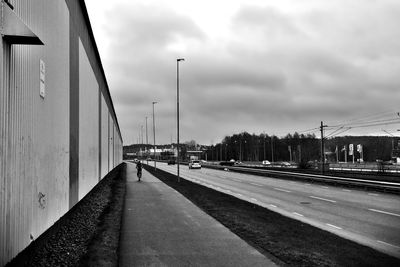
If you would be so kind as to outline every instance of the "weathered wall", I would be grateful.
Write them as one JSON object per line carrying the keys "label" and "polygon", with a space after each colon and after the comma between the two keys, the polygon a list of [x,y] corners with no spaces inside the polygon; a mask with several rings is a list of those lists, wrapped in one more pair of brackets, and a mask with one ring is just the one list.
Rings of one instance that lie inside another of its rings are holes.
{"label": "weathered wall", "polygon": [[108,164],[108,155],[109,151],[108,142],[109,137],[108,132],[108,126],[109,114],[108,109],[102,93],[101,96],[101,173],[100,177],[104,177],[110,170]]}
{"label": "weathered wall", "polygon": [[[3,77],[0,92],[1,155],[0,170],[1,197],[0,202],[0,266],[6,260],[15,255],[30,243],[30,238],[35,238],[50,226],[68,210],[68,186],[69,150],[68,121],[69,82],[68,53],[60,53],[60,51],[68,51],[69,29],[69,14],[65,3],[61,1],[37,1],[34,5],[28,1],[13,1],[15,12],[39,36],[47,46],[11,45],[3,41],[4,46],[1,52],[4,56],[2,72]],[[46,70],[46,94],[44,98],[39,96],[39,75],[40,59],[44,62]],[[51,23],[52,27],[43,27]]]}
{"label": "weathered wall", "polygon": [[[16,0],[11,2],[14,6],[14,12],[43,41],[44,45],[12,45],[1,39],[0,44],[0,266],[4,265],[53,224],[94,187],[94,185],[114,167],[122,161],[122,140],[108,87],[92,33],[83,1],[73,0]],[[40,96],[40,63],[45,75],[45,97]]]}
{"label": "weathered wall", "polygon": [[99,116],[100,116],[98,108],[99,106],[98,101],[99,87],[95,76],[90,64],[84,48],[81,42],[79,42],[79,123],[79,200],[83,198],[89,190],[90,191],[99,180],[99,166],[100,162],[98,161],[99,147]]}

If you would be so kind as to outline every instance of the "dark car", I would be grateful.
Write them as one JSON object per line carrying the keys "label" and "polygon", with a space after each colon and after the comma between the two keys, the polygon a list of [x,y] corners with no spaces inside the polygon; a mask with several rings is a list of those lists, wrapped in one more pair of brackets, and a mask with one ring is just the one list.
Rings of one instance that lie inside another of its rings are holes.
{"label": "dark car", "polygon": [[170,165],[175,165],[175,160],[174,159],[170,159],[170,161],[169,159],[167,164]]}

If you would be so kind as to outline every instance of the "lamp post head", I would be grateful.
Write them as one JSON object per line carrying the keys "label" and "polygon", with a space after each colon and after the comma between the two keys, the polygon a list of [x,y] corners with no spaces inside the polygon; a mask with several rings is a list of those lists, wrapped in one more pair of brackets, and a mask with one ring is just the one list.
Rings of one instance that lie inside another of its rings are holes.
{"label": "lamp post head", "polygon": [[178,57],[177,62],[186,60],[183,58],[179,58]]}
{"label": "lamp post head", "polygon": [[152,102],[153,105],[159,102]]}

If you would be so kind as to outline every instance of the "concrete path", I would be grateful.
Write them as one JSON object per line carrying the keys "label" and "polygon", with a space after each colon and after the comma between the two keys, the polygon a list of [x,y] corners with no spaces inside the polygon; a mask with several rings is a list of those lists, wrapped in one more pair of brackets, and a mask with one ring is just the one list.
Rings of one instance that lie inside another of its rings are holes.
{"label": "concrete path", "polygon": [[214,219],[205,213],[180,194],[166,185],[146,171],[143,171],[142,182],[137,182],[135,164],[127,163],[127,188],[121,233],[119,266],[276,266],[273,262],[253,248]]}

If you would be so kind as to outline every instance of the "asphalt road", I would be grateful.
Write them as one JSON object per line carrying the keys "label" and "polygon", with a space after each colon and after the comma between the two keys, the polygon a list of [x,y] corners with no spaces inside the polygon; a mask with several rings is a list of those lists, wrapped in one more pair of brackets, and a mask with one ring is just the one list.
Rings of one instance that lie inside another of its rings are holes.
{"label": "asphalt road", "polygon": [[[330,186],[278,179],[205,168],[188,170],[188,166],[180,165],[180,172],[181,177],[220,191],[224,192],[275,211],[289,217],[302,221],[365,245],[369,246],[386,253],[400,258],[400,196],[396,195]],[[176,174],[178,166],[161,163],[157,163],[157,167],[166,171]]]}

